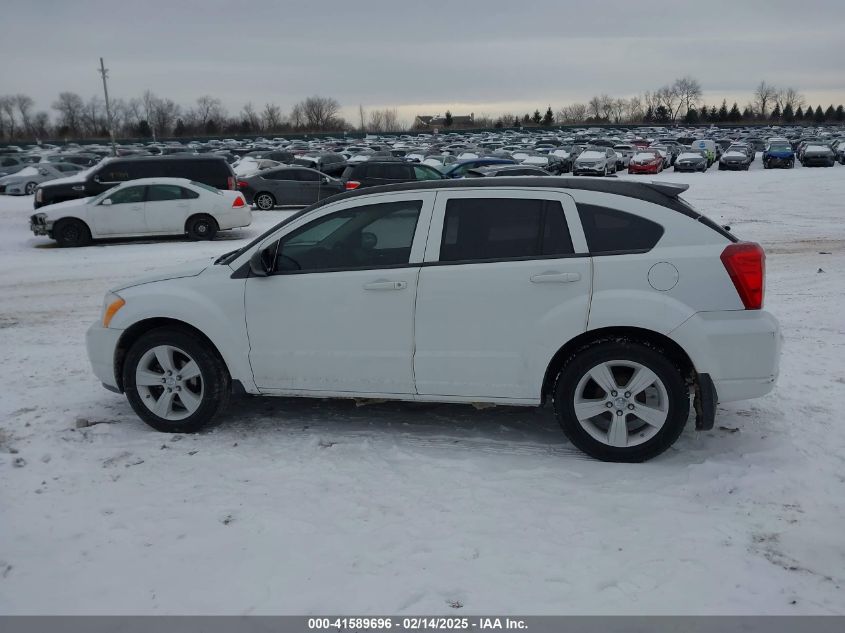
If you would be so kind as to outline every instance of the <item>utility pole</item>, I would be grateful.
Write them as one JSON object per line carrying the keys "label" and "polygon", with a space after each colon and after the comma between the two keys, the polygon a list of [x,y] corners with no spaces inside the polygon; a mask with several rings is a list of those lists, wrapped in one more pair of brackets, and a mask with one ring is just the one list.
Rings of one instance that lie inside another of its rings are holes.
{"label": "utility pole", "polygon": [[117,156],[113,123],[107,86],[107,75],[108,71],[104,66],[103,58],[101,56],[100,61],[100,67],[99,71],[102,77],[105,99],[105,103],[110,137],[113,155]]}

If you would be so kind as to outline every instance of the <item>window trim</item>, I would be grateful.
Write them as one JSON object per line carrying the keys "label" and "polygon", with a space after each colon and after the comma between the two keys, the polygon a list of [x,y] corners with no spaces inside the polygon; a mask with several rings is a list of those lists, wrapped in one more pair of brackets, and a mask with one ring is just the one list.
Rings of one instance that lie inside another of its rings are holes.
{"label": "window trim", "polygon": [[[423,265],[465,265],[473,263],[494,263],[498,262],[560,259],[590,256],[574,198],[569,193],[553,190],[508,188],[494,187],[490,189],[475,189],[452,191],[447,189],[438,191],[435,203]],[[478,260],[440,261],[440,252],[445,221],[446,206],[449,200],[463,198],[477,199],[482,198],[499,199],[508,198],[540,200],[558,202],[563,210],[574,252],[570,254],[527,256]]]}
{"label": "window trim", "polygon": [[[256,246],[247,250],[240,256],[245,258],[243,265],[249,267],[249,260],[256,251],[266,249],[286,236],[313,221],[335,213],[358,207],[395,202],[422,201],[408,263],[377,266],[354,267],[337,269],[327,269],[311,271],[282,271],[270,273],[267,277],[281,277],[294,274],[319,274],[327,272],[337,272],[371,270],[383,270],[419,267],[422,263],[426,247],[436,194],[434,191],[409,191],[407,192],[394,192],[369,195],[363,198],[354,198],[342,200],[320,206],[312,212],[305,212],[298,217],[293,217],[264,239]],[[238,274],[240,267],[235,270],[234,275]]]}

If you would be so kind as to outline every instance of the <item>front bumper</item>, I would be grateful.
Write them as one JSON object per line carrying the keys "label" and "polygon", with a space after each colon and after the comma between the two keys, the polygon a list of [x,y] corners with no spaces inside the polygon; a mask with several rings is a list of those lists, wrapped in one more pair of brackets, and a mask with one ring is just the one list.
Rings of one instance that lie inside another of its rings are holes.
{"label": "front bumper", "polygon": [[736,162],[720,162],[720,168],[724,170],[744,170],[748,165],[748,163]]}
{"label": "front bumper", "polygon": [[120,337],[123,333],[123,330],[102,327],[101,322],[94,322],[86,333],[86,346],[89,359],[95,375],[107,389],[114,391],[120,391],[119,383],[115,374],[115,354]]}
{"label": "front bumper", "polygon": [[699,163],[680,163],[676,161],[674,168],[678,171],[689,171],[691,172],[706,169],[706,163],[703,162]]}
{"label": "front bumper", "polygon": [[739,310],[735,311],[698,312],[669,334],[688,354],[699,374],[709,374],[715,386],[719,403],[755,398],[770,392],[774,387],[778,376],[782,344],[782,336],[778,322],[774,316],[764,310]]}
{"label": "front bumper", "polygon": [[660,169],[660,165],[650,165],[646,166],[636,165],[631,164],[629,167],[629,173],[636,174],[654,174],[659,173]]}
{"label": "front bumper", "polygon": [[575,165],[573,168],[573,174],[603,174],[606,169],[607,169],[605,165]]}
{"label": "front bumper", "polygon": [[39,213],[34,215],[30,216],[30,230],[37,236],[42,235],[47,236],[51,236],[53,223],[48,221],[42,217],[39,217]]}

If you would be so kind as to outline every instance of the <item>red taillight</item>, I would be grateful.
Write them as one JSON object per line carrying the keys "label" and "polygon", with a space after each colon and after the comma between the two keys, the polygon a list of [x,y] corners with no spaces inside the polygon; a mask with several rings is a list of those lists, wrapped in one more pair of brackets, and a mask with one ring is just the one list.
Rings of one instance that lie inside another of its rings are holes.
{"label": "red taillight", "polygon": [[730,277],[745,308],[749,310],[761,309],[763,304],[765,280],[765,254],[763,249],[759,244],[750,242],[740,242],[731,244],[725,248],[720,258]]}
{"label": "red taillight", "polygon": [[244,207],[245,205],[245,201],[243,197],[239,195],[235,199],[232,204],[232,208],[237,208]]}
{"label": "red taillight", "polygon": [[249,187],[249,183],[247,183],[247,182],[242,180],[237,182],[237,187],[241,189],[244,189]]}
{"label": "red taillight", "polygon": [[236,182],[234,176],[228,176],[227,179],[227,189],[230,190],[236,190]]}
{"label": "red taillight", "polygon": [[345,183],[345,189],[348,190],[352,190],[356,189],[362,184],[358,181],[350,180]]}

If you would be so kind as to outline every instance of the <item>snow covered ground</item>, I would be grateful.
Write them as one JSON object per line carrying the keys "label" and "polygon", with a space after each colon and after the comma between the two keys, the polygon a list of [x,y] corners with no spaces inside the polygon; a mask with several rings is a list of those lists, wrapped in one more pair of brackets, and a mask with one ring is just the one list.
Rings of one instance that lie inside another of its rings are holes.
{"label": "snow covered ground", "polygon": [[691,183],[686,198],[744,238],[761,241],[769,252],[767,307],[780,318],[786,339],[777,391],[761,400],[720,406],[716,430],[699,434],[689,427],[673,450],[645,465],[620,465],[591,462],[568,445],[548,408],[476,410],[461,406],[386,404],[357,408],[350,402],[274,399],[237,400],[215,431],[195,436],[158,435],[138,420],[123,397],[103,390],[87,366],[83,331],[98,317],[104,290],[146,270],[231,249],[278,220],[284,212],[256,212],[254,226],[214,242],[123,242],[64,251],[28,232],[31,198],[0,199],[0,614],[31,614],[504,613],[845,614],[845,340],[845,168],[763,171],[759,159],[748,173],[662,174],[658,179]]}

